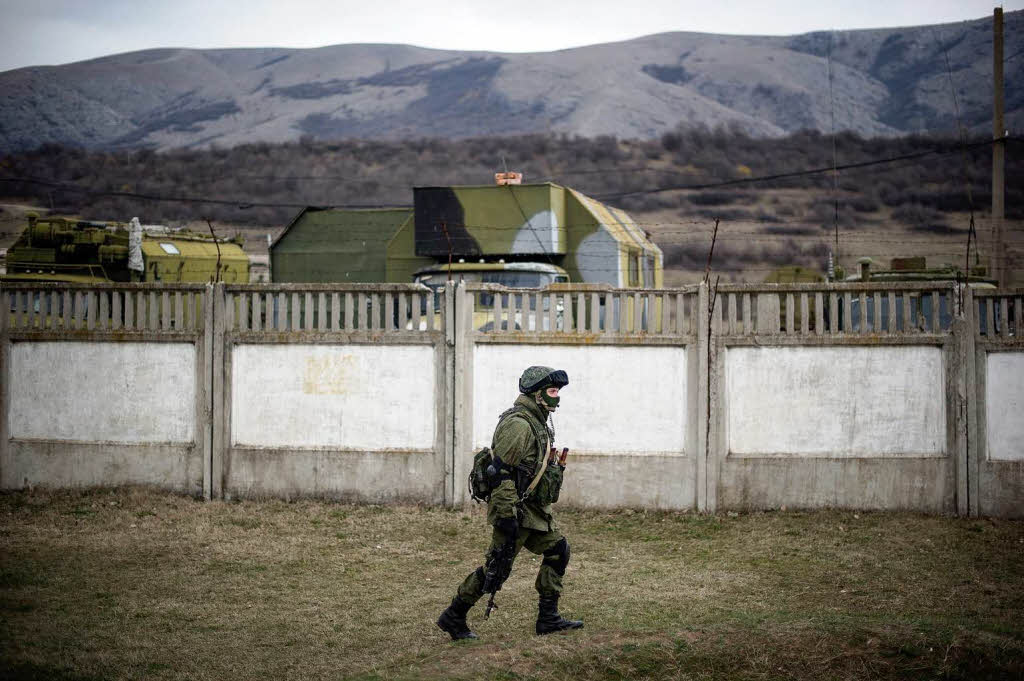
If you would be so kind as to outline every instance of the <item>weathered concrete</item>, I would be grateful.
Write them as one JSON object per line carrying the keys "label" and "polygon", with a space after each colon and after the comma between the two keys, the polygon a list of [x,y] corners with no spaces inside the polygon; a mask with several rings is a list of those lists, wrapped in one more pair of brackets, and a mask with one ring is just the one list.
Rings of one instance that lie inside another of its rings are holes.
{"label": "weathered concrete", "polygon": [[686,348],[682,347],[646,347],[525,345],[477,345],[474,353],[473,398],[474,408],[473,447],[489,446],[497,418],[516,399],[519,376],[526,367],[537,364],[567,370],[570,383],[563,391],[561,406],[553,416],[557,447],[568,446],[571,450],[592,453],[639,456],[682,456],[686,454],[688,377]]}
{"label": "weathered concrete", "polygon": [[158,443],[192,443],[195,437],[196,351],[193,343],[139,343],[63,342],[17,342],[10,346],[10,437],[17,439],[68,440],[82,442]]}
{"label": "weathered concrete", "polygon": [[231,446],[292,448],[323,447],[373,450],[430,449],[434,446],[435,410],[443,406],[436,403],[434,351],[430,346],[398,345],[325,345],[289,344],[285,345],[241,345],[233,347],[231,402]]}
{"label": "weathered concrete", "polygon": [[727,458],[722,462],[718,501],[720,509],[754,510],[786,507],[790,509],[827,507],[890,510],[913,510],[935,513],[955,513],[955,479],[950,459],[785,459],[781,458],[741,459]]}
{"label": "weathered concrete", "polygon": [[627,455],[607,456],[578,455],[570,458],[558,504],[594,508],[639,507],[656,509],[689,510],[695,507],[696,491],[692,457],[666,456],[634,456]]}
{"label": "weathered concrete", "polygon": [[400,501],[431,503],[442,503],[444,499],[444,476],[437,473],[443,464],[443,454],[430,451],[398,452],[370,452],[323,450],[297,450],[235,447],[231,449],[230,464],[225,480],[225,493],[228,498],[271,496],[285,497],[316,496],[374,502]]}
{"label": "weathered concrete", "polygon": [[[378,502],[404,500],[454,504],[465,502],[465,479],[473,451],[489,442],[496,417],[513,402],[521,369],[538,362],[568,370],[571,381],[556,417],[557,443],[574,451],[560,504],[590,507],[628,506],[708,510],[829,506],[1024,516],[1024,454],[1021,450],[1024,341],[1006,331],[979,333],[970,291],[965,292],[967,313],[948,329],[881,326],[836,332],[822,324],[823,305],[848,307],[853,294],[891,299],[899,292],[951,291],[924,283],[723,287],[748,319],[707,315],[710,287],[651,293],[661,297],[657,324],[604,328],[587,323],[599,304],[596,293],[584,287],[557,289],[573,323],[550,330],[484,332],[476,329],[465,289],[447,286],[440,320],[428,315],[430,330],[419,330],[419,305],[391,305],[407,288],[278,286],[277,303],[288,302],[293,326],[249,328],[232,317],[224,296],[263,289],[210,285],[200,327],[180,328],[150,308],[146,327],[106,326],[103,307],[77,308],[65,325],[46,326],[24,309],[0,320],[0,487],[145,484],[216,497],[316,495]],[[302,319],[298,302],[344,297],[359,326],[320,315]],[[115,293],[137,291],[136,301],[170,300],[177,292],[150,286],[108,285]],[[983,301],[1006,319],[1009,305],[1020,308],[1019,292]],[[411,326],[389,321],[403,309],[414,312]],[[786,294],[785,325],[770,303]],[[58,293],[66,299],[92,295],[82,287]],[[614,292],[615,300],[633,299],[635,292]]]}
{"label": "weathered concrete", "polygon": [[731,348],[726,351],[726,403],[729,456],[814,456],[843,457],[944,456],[947,437],[943,359],[940,347],[793,347]]}
{"label": "weathered concrete", "polygon": [[201,450],[194,445],[160,444],[131,445],[109,442],[84,443],[80,442],[33,440],[11,440],[0,486],[5,489],[17,489],[31,486],[54,487],[86,487],[131,484],[155,485],[161,488],[196,495],[203,491],[203,463]]}
{"label": "weathered concrete", "polygon": [[980,342],[976,351],[977,370],[976,399],[982,402],[976,407],[978,439],[973,458],[973,479],[976,490],[972,504],[977,514],[1017,518],[1024,517],[1024,444],[1020,437],[1022,430],[1022,400],[1024,344],[1017,338]]}
{"label": "weathered concrete", "polygon": [[1024,352],[987,352],[985,391],[986,431],[988,459],[1002,461],[1024,461]]}
{"label": "weathered concrete", "polygon": [[980,461],[977,469],[978,485],[980,492],[976,505],[979,515],[1012,518],[1024,518],[1024,461]]}

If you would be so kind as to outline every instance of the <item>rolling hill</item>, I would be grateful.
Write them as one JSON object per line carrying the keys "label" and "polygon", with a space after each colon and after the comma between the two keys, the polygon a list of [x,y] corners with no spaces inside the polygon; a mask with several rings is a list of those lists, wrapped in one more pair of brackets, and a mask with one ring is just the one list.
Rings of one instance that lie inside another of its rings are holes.
{"label": "rolling hill", "polygon": [[[649,139],[679,127],[732,125],[753,136],[778,137],[804,128],[831,132],[833,112],[836,128],[872,137],[956,131],[951,80],[965,125],[982,132],[990,131],[992,38],[991,18],[957,24],[889,29],[812,33],[788,37],[731,36],[677,32],[554,52],[522,54],[434,50],[402,45],[341,45],[312,49],[152,49],[59,66],[31,67],[0,73],[0,152],[9,153],[54,143],[94,149],[232,146],[252,142],[285,142],[308,136],[320,139],[401,139],[425,137],[456,138],[534,133]],[[1024,124],[1024,58],[1013,58],[1023,48],[1024,11],[1005,14],[1007,124],[1012,130]]]}

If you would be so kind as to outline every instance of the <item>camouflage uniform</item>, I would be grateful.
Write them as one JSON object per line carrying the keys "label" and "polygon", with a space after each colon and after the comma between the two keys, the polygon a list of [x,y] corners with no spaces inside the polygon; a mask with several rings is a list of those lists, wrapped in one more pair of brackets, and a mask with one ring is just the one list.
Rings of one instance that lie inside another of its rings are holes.
{"label": "camouflage uniform", "polygon": [[[559,530],[550,507],[558,498],[564,467],[554,462],[549,462],[532,493],[522,503],[518,503],[520,494],[528,488],[554,441],[554,431],[547,424],[547,409],[538,402],[537,393],[553,385],[562,388],[568,381],[564,372],[556,372],[547,367],[529,367],[520,380],[520,394],[511,409],[501,416],[492,441],[492,454],[510,474],[491,492],[488,502],[487,519],[493,530],[485,562],[506,543],[510,530],[515,533],[515,555],[523,548],[543,557],[535,583],[540,599],[537,634],[583,627],[583,622],[562,619],[557,610],[557,602],[563,588],[562,581],[570,555],[568,542]],[[465,614],[483,595],[485,568],[480,566],[465,578],[450,606],[442,615],[437,624],[455,639],[476,638],[465,623]]]}

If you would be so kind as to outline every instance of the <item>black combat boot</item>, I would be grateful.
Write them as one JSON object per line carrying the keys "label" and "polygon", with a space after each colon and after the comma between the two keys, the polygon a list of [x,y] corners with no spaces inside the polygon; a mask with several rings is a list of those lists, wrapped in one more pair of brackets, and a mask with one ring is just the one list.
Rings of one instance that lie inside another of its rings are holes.
{"label": "black combat boot", "polygon": [[583,621],[562,619],[557,607],[559,594],[552,595],[541,595],[539,601],[539,611],[536,626],[536,634],[541,635],[566,630],[579,629],[584,627]]}
{"label": "black combat boot", "polygon": [[455,595],[450,606],[444,610],[437,621],[437,626],[450,635],[453,641],[457,641],[465,639],[475,639],[479,637],[469,629],[466,620],[466,616],[472,605],[465,602]]}

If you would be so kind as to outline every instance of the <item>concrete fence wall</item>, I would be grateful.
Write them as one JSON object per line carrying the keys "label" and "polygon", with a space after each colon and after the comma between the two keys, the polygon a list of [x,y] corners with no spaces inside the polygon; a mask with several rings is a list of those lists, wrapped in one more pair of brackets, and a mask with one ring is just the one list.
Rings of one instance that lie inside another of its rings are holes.
{"label": "concrete fence wall", "polygon": [[841,507],[1024,516],[1024,348],[1020,291],[961,291],[951,284],[868,284],[695,287],[637,292],[577,284],[524,292],[483,284],[450,285],[437,293],[413,285],[3,286],[0,297],[0,484],[5,488],[143,483],[213,497],[320,495],[374,501],[468,502],[465,482],[473,452],[488,444],[498,415],[514,401],[519,373],[531,363],[564,368],[571,378],[554,421],[557,445],[572,451],[561,502],[590,507],[626,506],[696,510]]}
{"label": "concrete fence wall", "polygon": [[953,417],[964,405],[955,390],[962,369],[948,313],[958,301],[952,286],[881,284],[877,285],[746,287],[725,288],[720,294],[723,309],[710,343],[715,360],[711,377],[716,435],[711,447],[717,504],[730,508],[813,507],[827,506],[955,512],[968,498],[958,490],[957,462],[966,458]]}
{"label": "concrete fence wall", "polygon": [[976,408],[969,411],[970,419],[969,495],[978,502],[972,505],[972,512],[997,516],[1024,516],[1024,321],[1022,306],[1024,290],[1006,291],[979,291],[973,298],[968,314],[975,327],[975,333],[967,334],[966,353],[973,358],[967,379],[967,391]]}
{"label": "concrete fence wall", "polygon": [[423,289],[409,286],[352,286],[248,285],[227,287],[218,299],[223,309],[216,333],[223,335],[222,387],[215,386],[223,418],[216,423],[221,434],[214,452],[222,452],[223,460],[215,463],[214,494],[228,496],[325,494],[370,501],[407,500],[451,504],[449,426],[445,404],[450,401],[449,347],[445,341],[451,296],[435,298]]}
{"label": "concrete fence wall", "polygon": [[34,486],[90,486],[134,483],[149,484],[193,494],[209,493],[211,408],[208,384],[212,360],[208,332],[213,317],[206,286],[110,286],[20,287],[3,290],[0,318],[0,384],[3,403],[0,412],[0,485],[6,489]]}

